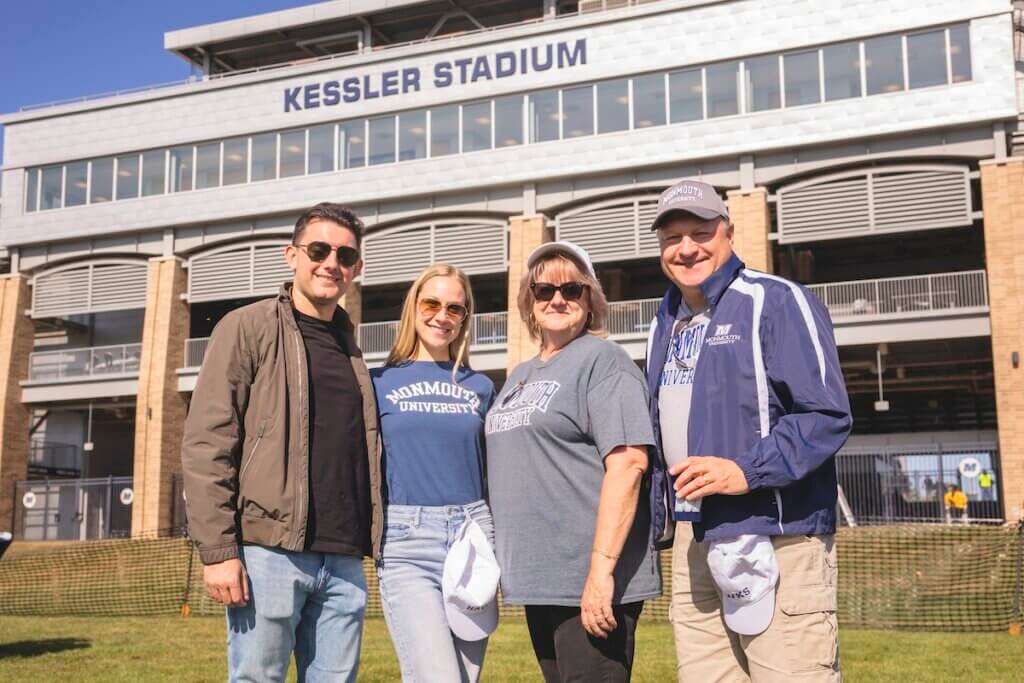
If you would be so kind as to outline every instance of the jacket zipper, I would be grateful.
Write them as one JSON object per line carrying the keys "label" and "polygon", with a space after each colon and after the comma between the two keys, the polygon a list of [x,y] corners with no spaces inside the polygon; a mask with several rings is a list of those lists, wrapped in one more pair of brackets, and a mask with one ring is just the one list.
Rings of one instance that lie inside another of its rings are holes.
{"label": "jacket zipper", "polygon": [[783,525],[783,507],[781,493],[777,488],[773,489],[778,511],[778,524],[780,533],[784,535],[785,533]]}
{"label": "jacket zipper", "polygon": [[[303,373],[303,365],[301,361],[303,357],[303,350],[301,336],[297,330],[294,334],[297,352],[296,356],[298,385],[298,406],[301,414],[304,406],[303,399],[303,388],[304,380]],[[300,494],[299,497],[300,513],[299,518],[303,523],[301,529],[297,530],[297,533],[304,533],[308,520],[306,519],[307,495],[305,489],[306,483],[303,479],[308,478],[308,450],[305,458],[306,466],[306,477],[299,477],[298,485]],[[307,418],[305,426],[305,437],[308,441],[309,427]]]}

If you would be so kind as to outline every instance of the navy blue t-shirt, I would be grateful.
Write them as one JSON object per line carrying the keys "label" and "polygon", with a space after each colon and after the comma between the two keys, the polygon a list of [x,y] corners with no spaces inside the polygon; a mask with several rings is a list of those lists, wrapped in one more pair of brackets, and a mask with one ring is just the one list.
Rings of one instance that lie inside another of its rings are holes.
{"label": "navy blue t-shirt", "polygon": [[413,361],[399,366],[378,368],[371,371],[380,417],[380,426],[384,449],[384,464],[388,504],[433,506],[469,504],[483,498],[484,418],[493,400],[494,388],[492,381],[485,375],[463,368],[458,371],[455,384],[452,380],[452,364],[427,361]]}

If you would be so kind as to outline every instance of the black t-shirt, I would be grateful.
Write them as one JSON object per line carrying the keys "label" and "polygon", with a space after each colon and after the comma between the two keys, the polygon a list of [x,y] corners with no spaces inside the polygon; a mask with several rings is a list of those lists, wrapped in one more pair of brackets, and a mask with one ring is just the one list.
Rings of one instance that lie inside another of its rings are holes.
{"label": "black t-shirt", "polygon": [[367,552],[369,541],[370,515],[369,481],[362,398],[341,331],[341,311],[330,322],[307,316],[293,309],[305,345],[309,374],[309,508],[305,548],[310,551],[360,556]]}

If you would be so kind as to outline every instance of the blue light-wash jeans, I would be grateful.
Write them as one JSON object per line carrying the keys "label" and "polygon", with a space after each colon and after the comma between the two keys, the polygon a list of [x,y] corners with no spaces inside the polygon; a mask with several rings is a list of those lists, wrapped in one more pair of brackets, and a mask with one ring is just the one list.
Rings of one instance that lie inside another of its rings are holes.
{"label": "blue light-wash jeans", "polygon": [[399,662],[403,681],[439,683],[459,682],[474,683],[479,678],[488,639],[472,642],[460,640],[450,631],[444,609],[441,586],[444,561],[449,549],[466,518],[472,518],[494,544],[493,522],[486,502],[479,501],[468,505],[435,507],[390,505],[385,510],[386,525],[381,558],[377,568],[384,613]]}
{"label": "blue light-wash jeans", "polygon": [[248,682],[284,681],[293,649],[299,682],[352,682],[356,680],[367,596],[366,584],[360,557],[327,553],[295,552],[255,545],[244,545],[240,554],[250,580],[250,601],[246,607],[227,608],[229,681]]}

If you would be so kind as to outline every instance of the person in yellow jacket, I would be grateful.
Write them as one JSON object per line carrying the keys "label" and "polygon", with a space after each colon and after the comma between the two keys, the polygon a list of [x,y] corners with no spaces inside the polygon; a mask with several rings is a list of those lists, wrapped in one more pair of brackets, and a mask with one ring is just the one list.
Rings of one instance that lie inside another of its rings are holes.
{"label": "person in yellow jacket", "polygon": [[952,524],[954,516],[959,517],[960,521],[965,524],[968,522],[968,500],[965,494],[960,488],[955,485],[949,484],[943,498],[946,520],[947,524]]}
{"label": "person in yellow jacket", "polygon": [[984,501],[991,501],[995,500],[994,477],[990,470],[985,470],[979,475],[978,480],[979,486],[981,490],[981,499]]}

